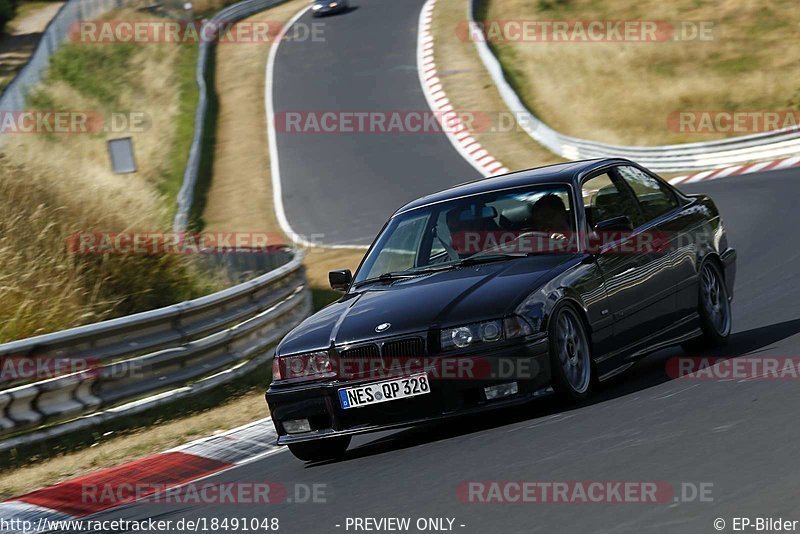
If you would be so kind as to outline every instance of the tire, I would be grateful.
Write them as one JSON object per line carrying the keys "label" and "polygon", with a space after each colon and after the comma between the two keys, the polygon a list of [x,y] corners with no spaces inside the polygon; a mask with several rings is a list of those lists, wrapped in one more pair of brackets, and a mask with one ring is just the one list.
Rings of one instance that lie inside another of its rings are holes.
{"label": "tire", "polygon": [[350,435],[345,437],[337,437],[297,443],[288,445],[289,450],[298,459],[304,461],[315,462],[338,459],[343,457],[351,441]]}
{"label": "tire", "polygon": [[687,342],[682,345],[685,350],[690,351],[721,346],[727,342],[731,329],[731,306],[728,293],[721,270],[714,261],[705,261],[701,267],[698,291],[698,311],[702,336],[698,337]]}
{"label": "tire", "polygon": [[548,328],[551,371],[553,388],[559,396],[569,401],[578,401],[588,397],[593,383],[590,341],[584,323],[576,311],[570,305],[563,305],[557,309],[552,317]]}

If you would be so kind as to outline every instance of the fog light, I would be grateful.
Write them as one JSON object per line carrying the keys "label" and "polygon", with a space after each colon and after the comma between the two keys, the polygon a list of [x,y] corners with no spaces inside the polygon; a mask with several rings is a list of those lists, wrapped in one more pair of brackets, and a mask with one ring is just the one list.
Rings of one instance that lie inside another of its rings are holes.
{"label": "fog light", "polygon": [[300,419],[298,420],[292,420],[286,421],[282,423],[284,429],[287,433],[292,434],[307,432],[311,431],[310,422],[306,419]]}
{"label": "fog light", "polygon": [[512,382],[510,383],[502,384],[494,386],[485,387],[484,390],[487,400],[492,400],[503,397],[518,394],[518,386],[517,382]]}

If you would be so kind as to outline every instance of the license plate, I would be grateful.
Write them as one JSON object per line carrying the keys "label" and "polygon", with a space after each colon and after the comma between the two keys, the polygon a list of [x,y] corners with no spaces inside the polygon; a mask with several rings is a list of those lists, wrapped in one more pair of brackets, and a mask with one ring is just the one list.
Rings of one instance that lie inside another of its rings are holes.
{"label": "license plate", "polygon": [[430,393],[430,386],[427,374],[423,373],[398,379],[379,382],[357,387],[343,388],[338,390],[341,405],[342,409],[356,408]]}

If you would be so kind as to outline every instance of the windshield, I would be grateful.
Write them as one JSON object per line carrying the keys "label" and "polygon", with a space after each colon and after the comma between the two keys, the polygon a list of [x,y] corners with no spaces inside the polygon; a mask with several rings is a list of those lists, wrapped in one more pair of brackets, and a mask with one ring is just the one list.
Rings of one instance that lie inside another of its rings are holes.
{"label": "windshield", "polygon": [[409,211],[394,217],[379,236],[355,277],[356,283],[388,273],[412,272],[457,264],[469,258],[502,255],[513,256],[534,253],[555,253],[565,251],[558,244],[572,235],[575,225],[574,209],[567,185],[541,185],[499,192],[486,193],[434,204]]}

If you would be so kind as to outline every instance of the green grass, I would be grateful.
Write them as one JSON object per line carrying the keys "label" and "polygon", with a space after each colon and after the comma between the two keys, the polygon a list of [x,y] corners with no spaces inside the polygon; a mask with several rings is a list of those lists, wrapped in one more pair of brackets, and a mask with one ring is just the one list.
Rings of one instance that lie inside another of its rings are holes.
{"label": "green grass", "polygon": [[170,151],[165,174],[159,184],[159,191],[165,195],[166,200],[173,209],[176,205],[177,196],[183,182],[183,178],[193,137],[195,124],[195,112],[199,96],[199,92],[195,79],[195,71],[198,55],[199,47],[194,45],[185,45],[178,59],[176,67],[176,75],[178,82],[179,104],[177,116],[174,123],[175,135]]}
{"label": "green grass", "polygon": [[[47,82],[64,82],[80,94],[97,101],[109,110],[118,105],[122,92],[136,92],[140,83],[137,71],[141,66],[133,62],[140,49],[133,43],[120,43],[92,46],[76,43],[69,43],[52,56]],[[173,123],[174,133],[168,156],[157,186],[172,214],[175,210],[177,196],[183,182],[184,173],[194,133],[196,108],[199,94],[195,79],[195,72],[199,47],[194,45],[182,45],[175,66],[174,75],[177,85],[179,107]],[[34,92],[28,99],[29,104],[40,109],[56,109],[55,101],[45,89]],[[210,160],[205,155],[214,152],[207,143],[203,148],[204,159],[201,174],[210,175]],[[207,131],[213,132],[213,118],[208,121]],[[210,113],[216,114],[216,109],[209,106]],[[203,183],[206,187],[211,180],[207,178]],[[199,195],[201,202],[204,198],[202,189]],[[200,230],[201,224],[194,227]]]}
{"label": "green grass", "polygon": [[[205,224],[202,215],[205,210],[208,192],[212,181],[214,157],[216,142],[216,133],[219,107],[217,96],[215,92],[216,54],[214,47],[210,47],[206,65],[206,72],[207,102],[203,134],[201,141],[201,155],[198,174],[194,192],[192,208],[190,214],[190,228],[196,231],[201,231]],[[195,101],[199,95],[196,83],[193,83]],[[194,80],[194,70],[191,78]],[[191,112],[194,113],[194,105]]]}
{"label": "green grass", "polygon": [[136,90],[138,77],[135,69],[130,68],[137,46],[132,43],[118,43],[106,45],[89,46],[78,43],[68,43],[52,56],[48,74],[50,80],[64,82],[83,95],[96,99],[105,105],[112,106],[117,103],[120,92]]}
{"label": "green grass", "polygon": [[729,76],[735,76],[744,73],[750,72],[758,69],[760,62],[760,58],[753,55],[742,55],[737,57],[712,62],[710,66],[713,71],[719,74]]}
{"label": "green grass", "polygon": [[342,293],[334,290],[317,288],[311,287],[313,308],[315,312],[323,308],[329,304],[338,300],[342,297]]}

